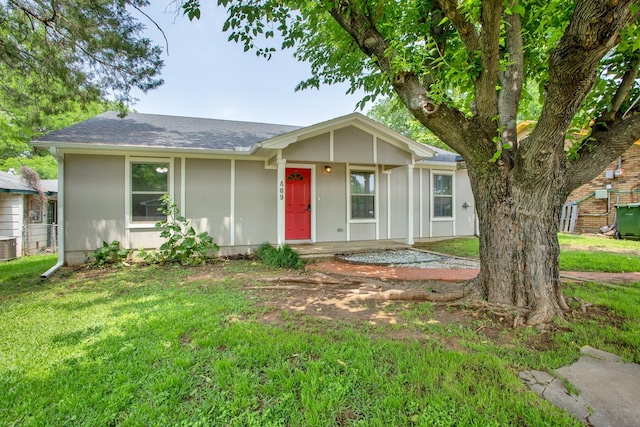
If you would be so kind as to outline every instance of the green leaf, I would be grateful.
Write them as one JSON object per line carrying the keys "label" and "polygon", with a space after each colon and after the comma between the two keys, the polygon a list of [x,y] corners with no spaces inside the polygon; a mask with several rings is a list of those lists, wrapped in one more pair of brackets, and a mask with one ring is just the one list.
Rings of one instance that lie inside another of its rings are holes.
{"label": "green leaf", "polygon": [[513,13],[516,13],[523,17],[525,16],[525,9],[522,5],[518,4],[514,6],[511,9]]}

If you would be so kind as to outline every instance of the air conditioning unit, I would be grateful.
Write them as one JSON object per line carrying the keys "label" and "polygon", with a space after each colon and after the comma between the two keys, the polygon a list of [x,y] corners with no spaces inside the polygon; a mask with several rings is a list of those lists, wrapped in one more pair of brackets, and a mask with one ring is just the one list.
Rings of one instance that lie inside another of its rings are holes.
{"label": "air conditioning unit", "polygon": [[17,258],[16,243],[16,237],[0,237],[0,261],[6,261]]}

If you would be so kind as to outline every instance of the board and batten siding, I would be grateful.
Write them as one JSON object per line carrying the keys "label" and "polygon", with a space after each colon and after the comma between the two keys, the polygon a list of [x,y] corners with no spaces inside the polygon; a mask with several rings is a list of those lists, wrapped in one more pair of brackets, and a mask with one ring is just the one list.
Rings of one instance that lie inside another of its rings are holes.
{"label": "board and batten siding", "polygon": [[282,158],[289,162],[313,162],[318,164],[333,163],[331,162],[367,165],[379,164],[384,165],[406,165],[411,164],[412,160],[411,154],[381,138],[377,137],[354,126],[349,126],[301,140],[282,150]]}
{"label": "board and batten siding", "polygon": [[232,242],[232,190],[231,186],[232,160],[188,159],[185,163],[185,199],[186,205],[184,211],[197,233],[207,232],[219,246],[230,246]]}
{"label": "board and batten siding", "polygon": [[115,241],[125,242],[125,156],[66,154],[65,159],[64,196],[65,246],[67,262],[71,264],[81,263],[84,259],[84,252],[92,251],[101,246],[103,241],[110,242]]}
{"label": "board and batten siding", "polygon": [[316,213],[316,238],[318,242],[341,241],[346,241],[347,235],[347,219],[346,215],[347,203],[347,199],[346,188],[344,180],[346,173],[346,164],[334,164],[330,173],[324,173],[324,164],[316,164],[316,199],[313,207]]}
{"label": "board and batten siding", "polygon": [[[475,215],[475,201],[469,179],[467,170],[459,170],[455,172],[456,203],[457,215],[455,225],[455,236],[469,236],[474,235],[475,231],[476,216]],[[467,207],[465,209],[464,206],[466,202]]]}
{"label": "board and batten siding", "polygon": [[235,201],[234,212],[235,234],[234,245],[239,246],[259,245],[265,242],[275,242],[277,238],[277,171],[273,169],[265,169],[264,162],[235,160]]}

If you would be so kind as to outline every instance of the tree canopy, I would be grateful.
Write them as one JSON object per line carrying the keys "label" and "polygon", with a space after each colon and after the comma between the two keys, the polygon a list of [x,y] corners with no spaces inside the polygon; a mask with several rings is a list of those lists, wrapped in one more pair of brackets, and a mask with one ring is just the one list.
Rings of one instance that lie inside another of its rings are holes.
{"label": "tree canopy", "polygon": [[50,1],[28,0],[2,0],[0,4],[0,73],[2,79],[2,108],[6,110],[6,105],[38,102],[43,112],[64,111],[68,101],[94,101],[104,97],[126,102],[131,100],[131,90],[135,87],[145,92],[163,83],[158,77],[162,62],[160,58],[161,48],[152,44],[150,40],[142,36],[143,25],[131,13],[132,9],[139,9],[149,3],[144,0],[58,0]]}
{"label": "tree canopy", "polygon": [[107,99],[110,107],[125,111],[127,103],[134,101],[131,92],[135,88],[146,92],[162,84],[159,74],[163,64],[160,57],[162,50],[142,35],[143,25],[133,13],[144,14],[141,8],[149,3],[141,0],[57,0],[51,1],[29,0],[0,0],[0,136],[0,168],[6,170],[21,165],[27,165],[50,179],[56,172],[54,159],[35,154],[27,143],[34,137],[87,118],[105,110]]}
{"label": "tree canopy", "polygon": [[[639,0],[400,0],[391,2],[383,0],[217,0],[228,12],[223,29],[230,32],[229,38],[268,58],[279,48],[293,48],[295,57],[311,64],[312,75],[297,86],[301,89],[339,82],[349,82],[352,91],[361,88],[367,93],[362,103],[393,92],[416,119],[466,160],[480,226],[480,274],[467,288],[467,295],[517,310],[519,318],[531,324],[545,323],[568,308],[562,295],[558,266],[557,222],[564,202],[572,190],[595,177],[606,165],[640,138],[640,86],[637,78],[640,61]],[[533,101],[541,104],[534,128],[526,139],[517,141],[517,120],[521,111],[531,111]],[[191,19],[200,17],[199,0],[183,1],[183,10]],[[586,137],[567,145],[566,137],[575,128],[588,130]]]}

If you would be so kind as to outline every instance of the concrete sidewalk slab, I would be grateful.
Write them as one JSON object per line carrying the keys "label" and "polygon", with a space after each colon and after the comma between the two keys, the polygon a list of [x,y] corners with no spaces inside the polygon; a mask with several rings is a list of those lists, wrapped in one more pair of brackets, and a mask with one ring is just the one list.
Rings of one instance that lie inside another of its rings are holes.
{"label": "concrete sidewalk slab", "polygon": [[[567,410],[585,424],[596,427],[632,427],[640,425],[640,406],[637,401],[640,396],[640,365],[633,363],[623,363],[618,356],[586,346],[581,351],[582,356],[574,364],[555,370],[556,377],[542,371],[525,371],[519,375],[533,391],[558,406]],[[571,386],[579,391],[579,395],[572,395],[565,386],[565,381],[569,382]]]}

